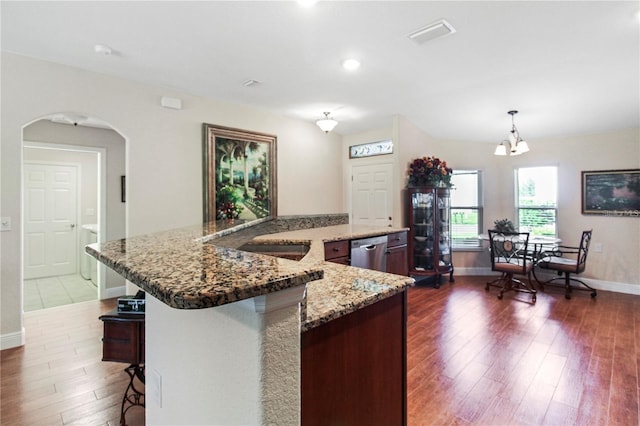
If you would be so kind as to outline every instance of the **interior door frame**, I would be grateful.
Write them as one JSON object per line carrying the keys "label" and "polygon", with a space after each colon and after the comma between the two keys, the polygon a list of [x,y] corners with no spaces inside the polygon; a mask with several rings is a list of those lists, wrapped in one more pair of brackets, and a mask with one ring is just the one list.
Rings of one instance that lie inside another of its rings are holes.
{"label": "interior door frame", "polygon": [[[98,239],[98,243],[102,242],[106,232],[106,182],[107,178],[106,149],[92,146],[73,145],[43,142],[36,142],[23,140],[22,147],[65,151],[86,152],[97,153],[98,179],[98,196],[97,221],[99,230]],[[22,271],[24,266],[24,217],[25,213],[24,198],[24,168],[25,162],[24,155],[21,153],[21,182],[20,182],[22,218],[21,223],[21,263],[20,267]],[[97,288],[98,294],[96,299],[101,300],[106,297],[106,271],[105,267],[101,262],[97,262],[97,280],[98,278]],[[79,246],[80,231],[79,229],[76,238]],[[78,218],[82,217],[78,211]],[[21,271],[21,278],[24,279],[23,274]],[[80,203],[78,203],[78,209],[80,209]],[[25,287],[23,281],[21,286]],[[21,307],[24,302],[21,300]]]}

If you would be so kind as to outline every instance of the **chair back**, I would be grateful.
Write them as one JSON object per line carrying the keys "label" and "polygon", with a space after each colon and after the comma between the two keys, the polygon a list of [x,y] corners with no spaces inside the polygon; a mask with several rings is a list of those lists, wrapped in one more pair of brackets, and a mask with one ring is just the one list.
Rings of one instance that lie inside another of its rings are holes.
{"label": "chair back", "polygon": [[584,271],[586,267],[586,262],[590,244],[592,236],[592,230],[587,230],[582,232],[582,235],[577,255],[576,273],[580,273]]}
{"label": "chair back", "polygon": [[527,251],[530,232],[502,232],[494,230],[489,230],[489,245],[492,270],[494,271],[527,274],[528,270],[531,266],[530,258]]}

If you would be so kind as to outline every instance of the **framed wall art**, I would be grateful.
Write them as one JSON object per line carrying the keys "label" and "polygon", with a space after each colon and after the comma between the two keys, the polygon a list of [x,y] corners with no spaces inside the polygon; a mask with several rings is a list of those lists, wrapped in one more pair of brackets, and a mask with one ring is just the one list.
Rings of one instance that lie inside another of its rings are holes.
{"label": "framed wall art", "polygon": [[582,171],[582,214],[591,215],[620,216],[640,217],[640,169],[628,169],[624,170]]}
{"label": "framed wall art", "polygon": [[248,221],[277,216],[276,149],[277,136],[267,134],[203,123],[203,222],[238,219]]}

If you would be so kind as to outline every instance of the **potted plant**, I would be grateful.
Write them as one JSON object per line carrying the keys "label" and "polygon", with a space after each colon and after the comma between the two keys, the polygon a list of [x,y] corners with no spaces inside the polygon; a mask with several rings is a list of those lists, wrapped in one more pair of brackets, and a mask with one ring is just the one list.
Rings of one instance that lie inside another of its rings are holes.
{"label": "potted plant", "polygon": [[499,232],[516,232],[516,230],[514,225],[511,220],[504,218],[506,219],[495,220],[494,223],[495,228],[494,229]]}

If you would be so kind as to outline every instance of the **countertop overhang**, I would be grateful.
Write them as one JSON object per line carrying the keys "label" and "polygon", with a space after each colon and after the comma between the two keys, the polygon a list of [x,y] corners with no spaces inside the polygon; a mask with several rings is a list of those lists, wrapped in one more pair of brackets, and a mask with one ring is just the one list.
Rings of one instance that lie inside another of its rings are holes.
{"label": "countertop overhang", "polygon": [[[309,244],[310,249],[301,262],[219,246],[214,243],[219,231],[212,223],[86,246],[86,252],[167,305],[179,309],[200,309],[218,306],[307,284],[307,297],[301,308],[301,319],[303,331],[354,311],[404,290],[415,282],[413,278],[324,262],[324,242],[383,235],[407,230],[404,228],[388,228],[346,224],[264,235],[252,239],[256,243],[289,244],[301,243]],[[226,234],[233,230],[226,229],[222,232]]]}

